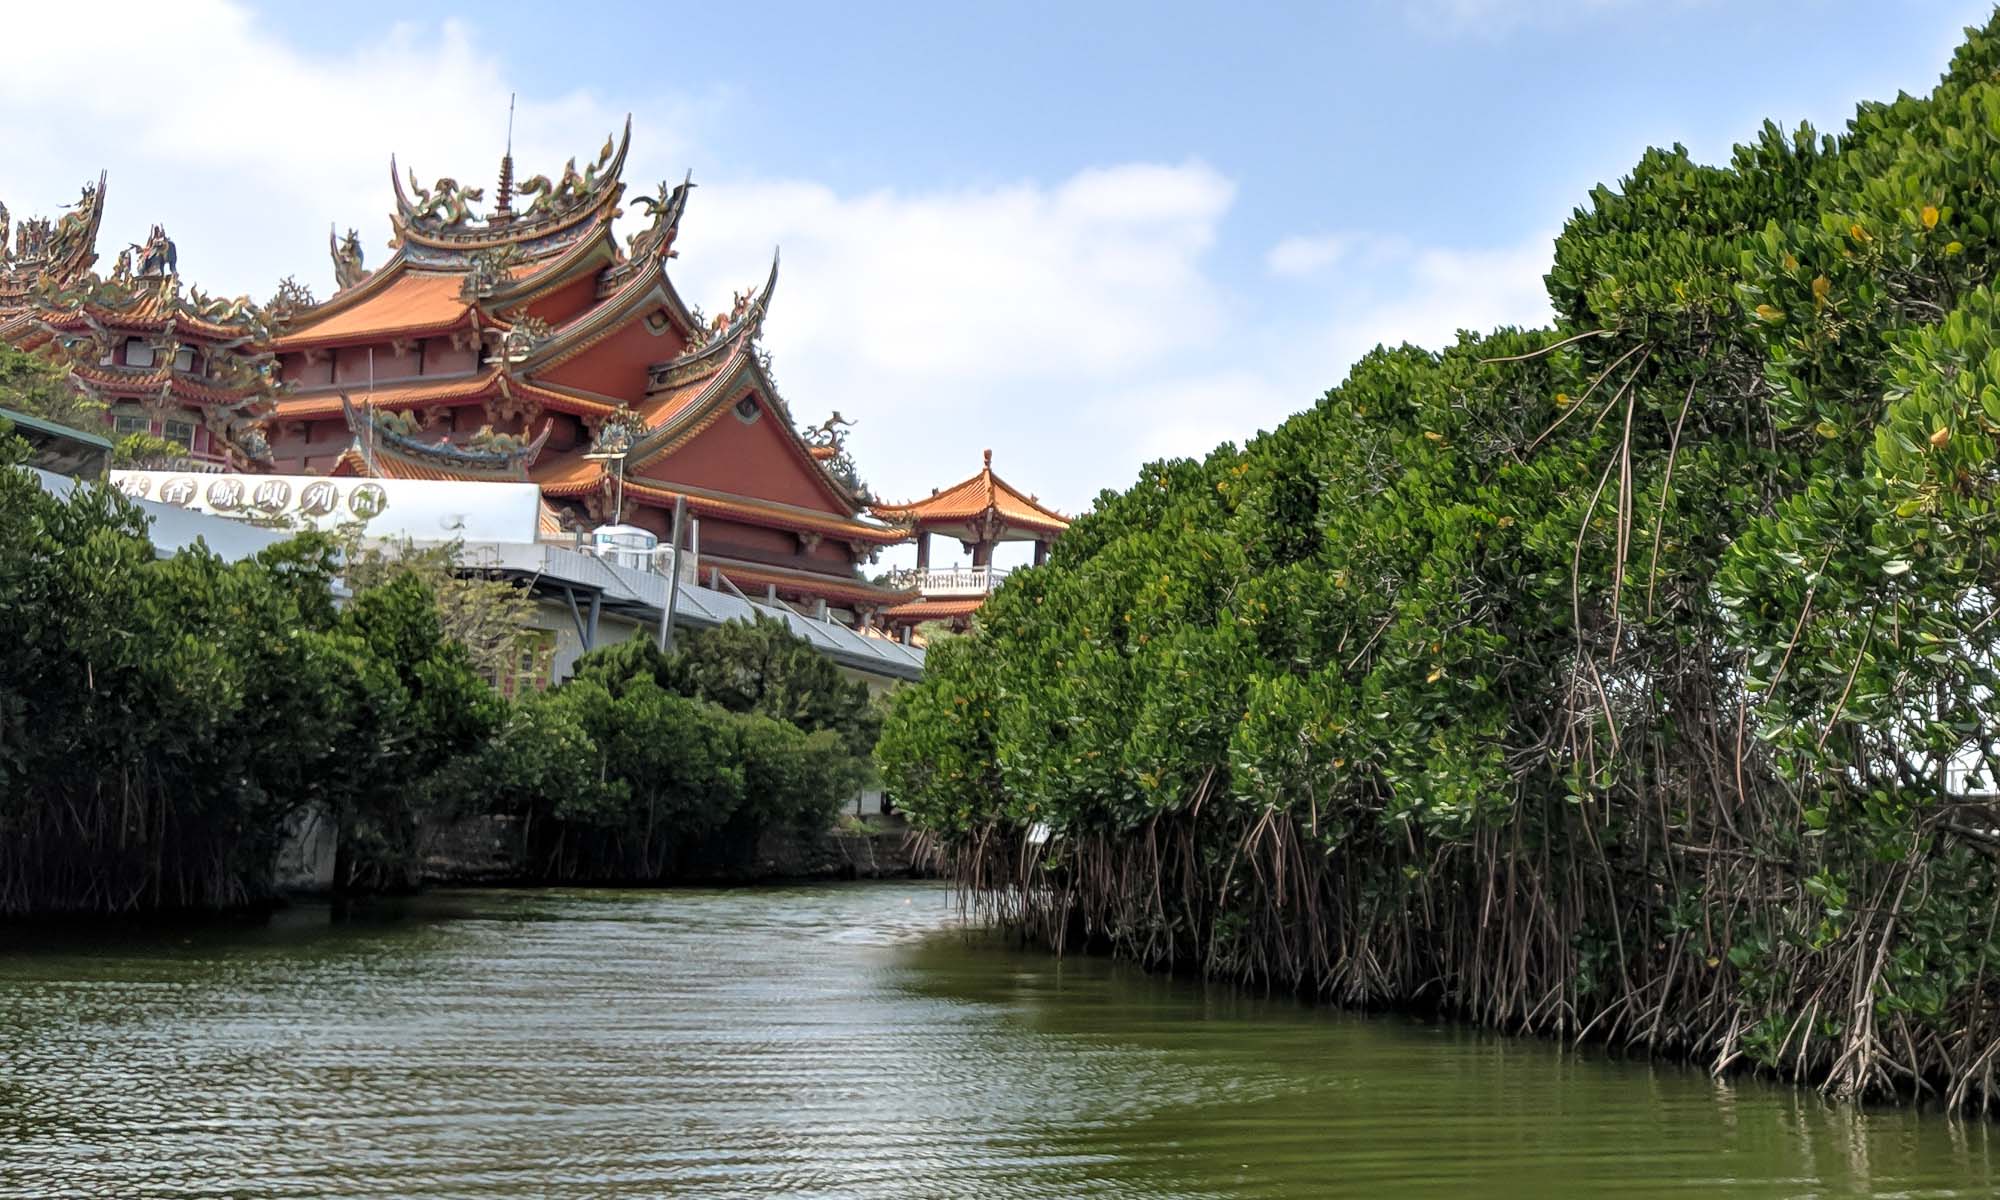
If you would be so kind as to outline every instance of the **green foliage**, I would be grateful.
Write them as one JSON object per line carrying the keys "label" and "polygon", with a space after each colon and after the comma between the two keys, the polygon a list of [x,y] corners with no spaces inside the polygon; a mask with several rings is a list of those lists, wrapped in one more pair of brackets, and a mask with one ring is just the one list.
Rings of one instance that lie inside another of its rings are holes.
{"label": "green foliage", "polygon": [[90,432],[99,432],[104,424],[104,405],[70,384],[65,369],[0,342],[0,408]]}
{"label": "green foliage", "polygon": [[[1079,935],[1155,962],[1318,989],[1357,1003],[1433,1003],[1502,1025],[1592,1034],[1760,1062],[1850,1093],[1935,1085],[1954,1103],[1988,1099],[1999,1008],[2000,812],[1964,780],[1996,778],[2000,676],[2000,300],[2000,21],[1973,32],[1934,95],[1863,107],[1840,138],[1766,126],[1724,166],[1699,166],[1680,148],[1649,151],[1620,185],[1595,189],[1558,238],[1548,281],[1556,328],[1468,335],[1443,352],[1378,348],[1315,407],[1243,446],[1144,467],[1129,490],[1104,493],[1041,567],[1011,576],[965,637],[933,648],[925,681],[899,694],[876,753],[896,800],[955,855],[962,878],[1057,941]],[[1045,847],[1020,836],[1038,824],[1056,834]]]}
{"label": "green foliage", "polygon": [[420,545],[406,538],[398,542],[363,542],[358,524],[341,539],[345,576],[355,590],[369,590],[406,577],[414,579],[434,597],[440,636],[463,647],[477,673],[496,686],[515,675],[524,656],[533,651],[535,635],[529,624],[536,604],[525,586],[502,578],[490,577],[464,569],[458,542]]}
{"label": "green foliage", "polygon": [[774,828],[824,829],[864,782],[878,721],[865,690],[774,620],[696,632],[671,656],[641,638],[586,655],[567,683],[521,702],[486,754],[481,786],[497,809],[517,818],[529,871],[549,879],[656,882],[703,869],[745,866],[762,832]]}
{"label": "green foliage", "polygon": [[186,449],[181,444],[149,433],[133,432],[117,440],[113,446],[111,464],[115,469],[161,469],[169,467],[186,457]]}
{"label": "green foliage", "polygon": [[53,910],[125,911],[137,908],[235,906],[267,898],[275,853],[293,820],[307,812],[331,813],[339,823],[343,884],[406,883],[425,806],[441,802],[451,764],[478,743],[497,716],[497,699],[466,667],[463,651],[440,640],[431,595],[413,580],[360,594],[340,613],[330,599],[338,561],[334,542],[314,534],[281,544],[253,560],[230,565],[199,546],[164,559],[155,554],[138,511],[112,488],[82,484],[67,502],[46,494],[28,474],[6,466],[20,455],[18,443],[0,456],[0,915]]}

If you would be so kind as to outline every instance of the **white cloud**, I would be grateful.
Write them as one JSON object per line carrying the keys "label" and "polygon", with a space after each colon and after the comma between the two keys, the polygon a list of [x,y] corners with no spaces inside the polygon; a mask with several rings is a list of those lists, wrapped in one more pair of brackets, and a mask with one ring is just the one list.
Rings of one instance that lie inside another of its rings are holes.
{"label": "white cloud", "polygon": [[[1029,178],[994,186],[897,186],[844,193],[764,163],[765,176],[698,176],[673,273],[684,297],[715,311],[734,289],[762,280],[774,244],[784,248],[783,275],[766,338],[783,391],[802,421],[836,409],[859,422],[850,441],[866,476],[886,497],[911,498],[972,473],[988,446],[1001,473],[1060,508],[1079,510],[1104,486],[1123,486],[1151,456],[1204,453],[1222,439],[1240,440],[1310,403],[1376,341],[1446,343],[1458,327],[1545,319],[1546,238],[1513,248],[1444,250],[1344,231],[1285,240],[1265,257],[1273,294],[1228,288],[1213,257],[1236,187],[1212,166],[1191,162],[1109,164],[1050,181]],[[73,39],[68,18],[44,5],[11,15],[10,36],[41,49],[0,73],[0,110],[9,133],[0,191],[17,215],[51,211],[103,165],[111,169],[111,196],[100,248],[108,257],[159,220],[180,243],[182,269],[209,292],[265,296],[288,273],[327,293],[326,224],[359,225],[372,264],[386,257],[389,152],[428,180],[449,172],[487,182],[503,139],[510,69],[471,23],[403,24],[355,50],[324,54],[294,45],[234,4],[204,0],[162,25],[145,5],[104,6],[99,25],[151,28],[147,39]],[[576,91],[521,95],[514,146],[523,173],[557,170],[570,155],[589,156],[628,110],[635,113],[633,159],[625,178],[636,189],[699,161],[717,98]],[[164,80],[156,64],[200,62],[199,86]]]}
{"label": "white cloud", "polygon": [[1272,274],[1283,277],[1310,276],[1340,260],[1354,248],[1355,240],[1349,235],[1290,236],[1275,245],[1266,255],[1266,267]]}
{"label": "white cloud", "polygon": [[[18,215],[48,211],[75,198],[77,185],[108,167],[111,181],[100,249],[106,257],[159,221],[179,243],[183,270],[210,291],[268,296],[279,275],[296,274],[324,296],[331,284],[323,232],[330,223],[360,227],[371,263],[387,257],[388,157],[394,151],[428,183],[447,172],[488,186],[503,147],[509,92],[506,67],[465,23],[399,24],[351,53],[316,54],[288,44],[254,14],[226,0],[190,0],[163,21],[156,5],[117,0],[92,6],[96,29],[145,28],[144,37],[76,38],[74,13],[59,6],[30,5],[8,15],[9,40],[36,52],[12,56],[0,83],[8,146],[0,165],[0,193]],[[522,97],[516,123],[516,157],[529,172],[549,170],[572,155],[590,156],[627,110],[585,90]],[[660,144],[695,104],[652,97],[620,97],[641,111],[656,157],[678,158],[675,147]]]}
{"label": "white cloud", "polygon": [[1418,248],[1391,239],[1375,246],[1384,265],[1364,278],[1350,278],[1328,292],[1312,342],[1325,362],[1341,365],[1327,381],[1335,382],[1356,359],[1378,345],[1408,342],[1436,350],[1453,342],[1461,329],[1484,330],[1503,325],[1537,326],[1552,320],[1543,278],[1552,262],[1554,233],[1539,233],[1511,246],[1472,249]]}

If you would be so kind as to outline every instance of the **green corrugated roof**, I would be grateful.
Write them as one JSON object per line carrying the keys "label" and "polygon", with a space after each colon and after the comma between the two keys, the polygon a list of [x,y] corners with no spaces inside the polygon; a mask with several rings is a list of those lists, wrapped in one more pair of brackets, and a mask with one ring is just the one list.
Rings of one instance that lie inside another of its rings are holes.
{"label": "green corrugated roof", "polygon": [[16,412],[0,407],[0,418],[17,426],[35,430],[43,434],[84,443],[101,449],[108,453],[113,447],[109,440],[101,436]]}

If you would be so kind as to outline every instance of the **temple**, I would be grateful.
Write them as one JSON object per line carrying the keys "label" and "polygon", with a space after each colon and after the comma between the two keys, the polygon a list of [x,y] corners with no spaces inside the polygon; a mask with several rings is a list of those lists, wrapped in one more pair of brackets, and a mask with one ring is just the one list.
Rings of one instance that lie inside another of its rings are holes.
{"label": "temple", "polygon": [[613,524],[637,525],[664,537],[677,499],[699,520],[702,571],[744,592],[867,626],[901,594],[869,583],[858,569],[904,534],[865,515],[865,498],[798,429],[771,378],[759,337],[779,278],[777,257],[761,284],[735,294],[727,310],[706,321],[677,294],[667,272],[693,183],[664,184],[635,202],[648,224],[622,244],[615,235],[630,122],[586,166],[515,182],[511,152],[503,158],[490,212],[474,213],[484,191],[444,178],[427,188],[391,163],[393,254],[377,270],[366,269],[357,234],[328,236],[339,290],[326,302],[291,314],[271,342],[284,388],[268,426],[274,469],[299,473],[354,473],[400,478],[525,478],[541,486],[549,533]]}
{"label": "temple", "polygon": [[[993,549],[1002,542],[1032,541],[1034,565],[1042,565],[1052,542],[1068,527],[1069,519],[994,474],[991,449],[984,452],[981,470],[972,477],[921,500],[905,504],[874,504],[873,513],[909,531],[917,546],[917,567],[896,579],[917,594],[883,611],[882,622],[891,629],[905,630],[940,621],[963,630],[1007,572],[993,565]],[[933,568],[930,551],[933,534],[957,539],[971,558],[971,566]]]}
{"label": "temple", "polygon": [[[60,220],[23,221],[9,246],[0,236],[0,340],[65,362],[77,386],[104,401],[113,434],[148,433],[175,444],[181,466],[197,470],[537,484],[542,538],[574,544],[602,526],[635,526],[665,539],[677,504],[696,519],[701,582],[866,631],[909,630],[934,619],[963,626],[1000,574],[990,564],[997,541],[1034,539],[1038,562],[1067,520],[984,469],[971,479],[909,506],[875,503],[844,446],[843,416],[802,430],[775,384],[760,337],[779,279],[779,261],[711,318],[682,300],[668,274],[694,182],[665,183],[629,202],[644,225],[621,241],[612,224],[624,212],[630,120],[583,165],[517,180],[510,146],[484,212],[485,190],[440,177],[428,187],[390,158],[391,255],[371,269],[356,231],[328,230],[335,289],[322,303],[288,277],[268,303],[210,298],[181,282],[177,247],[161,228],[120,253],[108,277],[93,271],[106,182],[101,177]],[[955,587],[928,570],[931,533],[957,537],[973,555],[971,573]],[[862,573],[883,549],[916,539],[920,569],[873,582]]]}

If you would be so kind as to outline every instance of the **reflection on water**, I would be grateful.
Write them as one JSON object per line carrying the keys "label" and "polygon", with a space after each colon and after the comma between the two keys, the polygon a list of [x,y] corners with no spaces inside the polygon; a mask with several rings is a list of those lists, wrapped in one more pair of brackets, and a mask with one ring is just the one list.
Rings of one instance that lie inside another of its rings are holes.
{"label": "reflection on water", "polygon": [[777,890],[460,892],[431,896],[379,919],[331,925],[324,910],[297,909],[262,927],[48,935],[0,942],[0,1194],[29,1196],[822,1197],[1991,1197],[2000,1178],[1988,1126],[1905,1112],[1858,1112],[1782,1088],[1560,1052],[1554,1047],[1403,1020],[1359,1018],[1080,960],[1020,953],[956,930],[949,893],[932,885],[866,885]]}

